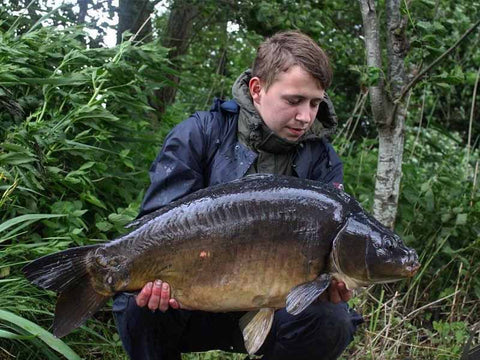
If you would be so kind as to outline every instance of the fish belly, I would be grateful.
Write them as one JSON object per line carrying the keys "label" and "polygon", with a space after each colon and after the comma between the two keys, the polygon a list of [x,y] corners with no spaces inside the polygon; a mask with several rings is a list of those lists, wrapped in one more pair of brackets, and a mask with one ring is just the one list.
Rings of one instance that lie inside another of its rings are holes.
{"label": "fish belly", "polygon": [[[298,247],[294,249],[283,244],[263,243],[216,249],[200,248],[195,251],[181,254],[183,259],[190,258],[189,262],[192,266],[179,271],[179,276],[173,276],[171,280],[175,296],[181,304],[189,308],[208,311],[224,311],[247,310],[265,307],[284,308],[286,296],[295,285],[312,280],[317,276],[320,267],[319,261],[308,260]],[[165,279],[169,278],[167,273]]]}

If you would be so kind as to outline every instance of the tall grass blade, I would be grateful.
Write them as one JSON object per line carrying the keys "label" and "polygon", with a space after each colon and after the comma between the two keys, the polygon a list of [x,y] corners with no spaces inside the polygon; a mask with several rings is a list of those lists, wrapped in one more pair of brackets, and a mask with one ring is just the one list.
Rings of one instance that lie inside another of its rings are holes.
{"label": "tall grass blade", "polygon": [[32,335],[41,340],[51,348],[59,353],[69,360],[81,360],[80,356],[75,353],[72,349],[61,340],[55,337],[50,333],[34,323],[26,319],[7,311],[0,310],[0,320],[6,321],[16,325],[17,326]]}
{"label": "tall grass blade", "polygon": [[28,336],[16,334],[5,330],[1,330],[0,328],[0,338],[12,339],[16,340],[27,339],[31,338],[33,336]]}
{"label": "tall grass blade", "polygon": [[[6,230],[11,227],[24,222],[33,222],[39,220],[50,218],[62,217],[67,216],[64,214],[25,214],[27,215],[22,215],[9,220],[8,220],[0,225],[0,232],[2,232]],[[2,239],[0,239],[0,242],[2,242]]]}
{"label": "tall grass blade", "polygon": [[39,26],[40,26],[43,21],[47,19],[58,10],[64,6],[63,2],[62,4],[53,9],[49,12],[41,17],[27,32],[28,33],[32,32],[33,31]]}

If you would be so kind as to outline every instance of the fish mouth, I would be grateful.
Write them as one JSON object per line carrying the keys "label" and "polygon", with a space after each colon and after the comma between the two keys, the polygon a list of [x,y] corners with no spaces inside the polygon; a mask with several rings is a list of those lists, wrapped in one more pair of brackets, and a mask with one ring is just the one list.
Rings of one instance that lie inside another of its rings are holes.
{"label": "fish mouth", "polygon": [[417,272],[421,265],[419,262],[415,262],[414,264],[406,266],[403,272],[402,272],[405,277],[413,277]]}
{"label": "fish mouth", "polygon": [[381,277],[372,277],[371,276],[370,281],[374,283],[387,283],[399,281],[403,280],[407,278],[412,278],[417,272],[421,265],[418,261],[411,264],[406,265],[401,269],[390,276],[387,276],[383,278]]}

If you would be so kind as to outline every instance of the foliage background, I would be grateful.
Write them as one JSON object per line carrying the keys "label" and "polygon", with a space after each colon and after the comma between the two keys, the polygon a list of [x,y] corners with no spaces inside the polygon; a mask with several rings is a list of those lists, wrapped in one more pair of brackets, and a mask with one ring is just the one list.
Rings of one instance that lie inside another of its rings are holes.
{"label": "foliage background", "polygon": [[[75,9],[60,11],[38,6],[38,16],[19,15],[14,1],[0,6],[0,284],[0,357],[26,359],[94,358],[111,359],[125,358],[108,305],[88,323],[59,342],[40,330],[51,327],[55,296],[27,284],[19,269],[34,258],[72,246],[102,242],[124,233],[124,225],[134,218],[148,182],[147,170],[168,130],[195,110],[208,109],[213,97],[229,97],[230,88],[239,73],[250,66],[255,49],[264,36],[283,29],[299,28],[319,41],[331,57],[336,80],[329,91],[342,124],[332,143],[345,161],[345,190],[357,197],[368,210],[372,205],[377,152],[376,128],[372,122],[365,89],[378,75],[365,68],[360,11],[349,0],[292,2],[278,1],[241,2],[226,13],[226,8],[207,2],[200,15],[207,18],[175,71],[161,42],[169,11],[154,15],[154,41],[142,44],[132,37],[112,49],[101,45],[101,38],[92,39],[72,17]],[[459,358],[472,326],[478,321],[480,290],[479,262],[480,242],[479,167],[478,144],[480,128],[478,105],[472,112],[473,92],[478,79],[480,59],[479,29],[413,89],[409,99],[401,195],[396,231],[419,252],[423,266],[418,276],[410,281],[367,289],[350,301],[367,319],[343,358],[356,359],[386,358],[447,359]],[[449,47],[478,19],[479,1],[420,0],[403,4],[403,10],[409,22],[410,49],[407,64],[412,77]],[[158,120],[150,102],[156,90],[170,85],[169,74],[181,75],[176,100]],[[184,355],[186,359],[241,359],[245,356],[214,352]],[[226,57],[224,72],[217,71]]]}

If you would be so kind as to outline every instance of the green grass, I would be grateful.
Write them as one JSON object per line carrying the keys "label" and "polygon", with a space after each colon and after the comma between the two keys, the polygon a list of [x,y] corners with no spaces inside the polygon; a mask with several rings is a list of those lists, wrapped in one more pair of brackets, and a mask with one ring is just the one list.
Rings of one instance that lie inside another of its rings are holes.
{"label": "green grass", "polygon": [[[25,117],[0,111],[0,358],[36,360],[74,358],[73,352],[83,359],[126,359],[108,305],[81,327],[60,341],[51,337],[55,297],[53,293],[40,290],[28,283],[21,273],[22,266],[35,258],[71,247],[107,241],[122,233],[126,223],[135,217],[147,182],[147,169],[167,131],[184,116],[185,108],[181,103],[170,107],[160,125],[151,123],[148,95],[161,85],[160,81],[169,71],[165,59],[165,50],[155,44],[147,44],[141,47],[128,43],[114,49],[88,49],[77,39],[83,35],[79,29],[55,30],[45,27],[20,36],[10,33],[0,33],[0,95],[24,108]],[[407,127],[403,171],[396,229],[407,244],[419,252],[423,267],[412,280],[386,286],[377,285],[361,292],[350,302],[366,319],[342,359],[458,359],[471,327],[480,317],[479,301],[480,293],[480,201],[478,165],[479,151],[473,149],[469,155],[459,136],[432,125],[434,109],[428,109],[424,128]],[[369,210],[372,205],[377,153],[377,139],[360,139],[353,136],[354,122],[334,142],[345,163],[345,187]],[[213,351],[200,354],[184,354],[184,360],[242,359],[246,356]],[[360,121],[367,106],[362,99],[351,121]],[[409,116],[416,116],[414,107]]]}

